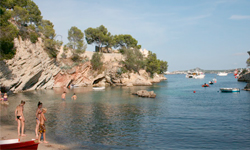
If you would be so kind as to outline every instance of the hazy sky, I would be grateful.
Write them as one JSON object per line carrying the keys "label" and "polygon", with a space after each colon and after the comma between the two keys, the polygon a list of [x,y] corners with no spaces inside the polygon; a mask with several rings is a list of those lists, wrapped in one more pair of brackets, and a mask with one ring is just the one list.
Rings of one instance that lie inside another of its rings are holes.
{"label": "hazy sky", "polygon": [[[111,34],[131,34],[143,48],[152,51],[157,54],[157,58],[167,61],[169,66],[169,71],[191,69],[198,67],[205,69],[232,69],[240,67],[246,67],[246,61],[249,56],[246,52],[250,50],[250,0],[34,0],[41,11],[44,19],[50,20],[53,24],[57,34],[61,35],[64,44],[68,43],[67,37],[68,31],[74,25],[83,31],[89,27],[97,27],[101,25],[105,26]],[[94,46],[88,45],[87,51],[94,51]],[[56,39],[61,40],[59,35]]]}

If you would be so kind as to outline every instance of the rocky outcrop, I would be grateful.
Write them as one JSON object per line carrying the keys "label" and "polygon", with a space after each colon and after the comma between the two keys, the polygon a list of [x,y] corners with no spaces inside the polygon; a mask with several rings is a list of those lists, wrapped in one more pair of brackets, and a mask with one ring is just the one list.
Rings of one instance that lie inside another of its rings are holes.
{"label": "rocky outcrop", "polygon": [[[108,85],[115,86],[119,85],[124,86],[149,86],[153,83],[159,82],[167,79],[162,75],[155,74],[152,79],[149,74],[144,70],[140,70],[139,72],[125,73],[121,72],[122,65],[118,63],[125,58],[120,54],[104,54],[104,66],[105,70],[101,72],[92,70],[91,64],[89,60],[93,54],[93,52],[86,52],[81,56],[88,59],[78,64],[71,61],[72,52],[69,49],[66,53],[61,46],[57,59],[57,60],[50,58],[44,49],[44,43],[40,37],[35,44],[28,40],[24,40],[15,38],[14,42],[16,50],[16,54],[13,59],[8,60],[0,61],[0,86],[12,91],[15,92],[19,92],[31,90],[44,89],[48,89],[56,87],[66,87],[70,88],[72,86],[104,86]],[[62,58],[62,54],[65,54],[66,59]]]}
{"label": "rocky outcrop", "polygon": [[79,65],[67,70],[61,70],[54,78],[54,87],[66,87],[71,88],[69,87],[73,85],[76,86],[87,86],[92,85],[93,78],[89,71],[90,71],[91,67],[91,66],[90,62],[85,62],[87,63],[81,64]]}
{"label": "rocky outcrop", "polygon": [[30,90],[41,89],[52,88],[54,84],[54,81],[53,77],[59,73],[60,68],[56,66],[54,60],[49,58],[47,54],[44,50],[44,45],[41,38],[38,39],[37,43],[33,44],[28,40],[23,41],[20,37],[19,39],[15,38],[14,42],[16,50],[16,54],[13,59],[1,61],[0,80],[1,86],[7,87],[10,91],[17,92]]}
{"label": "rocky outcrop", "polygon": [[238,81],[245,82],[247,82],[247,85],[243,88],[246,90],[250,91],[250,72],[248,72],[243,75],[239,76]]}
{"label": "rocky outcrop", "polygon": [[155,98],[156,97],[156,93],[155,95],[154,91],[151,91],[141,90],[139,91],[135,92],[137,93],[131,93],[134,95],[138,95],[140,97]]}

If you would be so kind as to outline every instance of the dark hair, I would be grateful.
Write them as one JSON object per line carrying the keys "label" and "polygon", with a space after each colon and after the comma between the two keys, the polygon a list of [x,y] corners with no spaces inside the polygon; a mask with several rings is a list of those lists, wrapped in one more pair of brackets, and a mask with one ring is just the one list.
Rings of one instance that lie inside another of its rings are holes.
{"label": "dark hair", "polygon": [[24,102],[22,99],[21,104],[25,104],[25,100]]}
{"label": "dark hair", "polygon": [[74,95],[76,95],[75,92]]}
{"label": "dark hair", "polygon": [[39,105],[43,104],[39,101],[38,104],[38,108],[39,106]]}

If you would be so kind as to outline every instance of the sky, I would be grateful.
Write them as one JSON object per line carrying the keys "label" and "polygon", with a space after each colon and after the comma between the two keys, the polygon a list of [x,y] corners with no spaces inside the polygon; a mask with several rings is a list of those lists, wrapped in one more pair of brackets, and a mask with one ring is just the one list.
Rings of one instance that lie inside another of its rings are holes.
{"label": "sky", "polygon": [[[90,27],[95,28],[104,25],[112,35],[121,34],[130,34],[135,38],[142,47],[155,53],[159,59],[163,60],[168,62],[168,71],[185,70],[192,69],[197,67],[207,70],[246,68],[246,61],[249,57],[246,51],[250,51],[250,0],[33,0],[38,6],[42,13],[43,19],[50,20],[53,24],[57,35],[56,40],[62,40],[66,45],[68,42],[67,38],[69,29],[74,25],[83,32]],[[94,51],[94,45],[88,45],[87,51]]]}

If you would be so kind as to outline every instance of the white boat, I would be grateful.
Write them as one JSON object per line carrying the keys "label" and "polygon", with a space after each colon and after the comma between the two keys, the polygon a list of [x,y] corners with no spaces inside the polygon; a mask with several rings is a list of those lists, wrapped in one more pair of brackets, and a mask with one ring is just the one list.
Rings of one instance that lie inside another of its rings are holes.
{"label": "white boat", "polygon": [[104,90],[106,88],[104,87],[93,87],[93,90]]}
{"label": "white boat", "polygon": [[220,88],[220,91],[223,92],[240,92],[240,89],[238,88]]}
{"label": "white boat", "polygon": [[203,72],[199,71],[193,71],[195,72],[188,71],[186,75],[186,78],[191,78],[198,79],[202,79],[206,76],[205,75]]}
{"label": "white boat", "polygon": [[220,72],[216,75],[221,76],[227,76],[229,74],[225,72]]}

